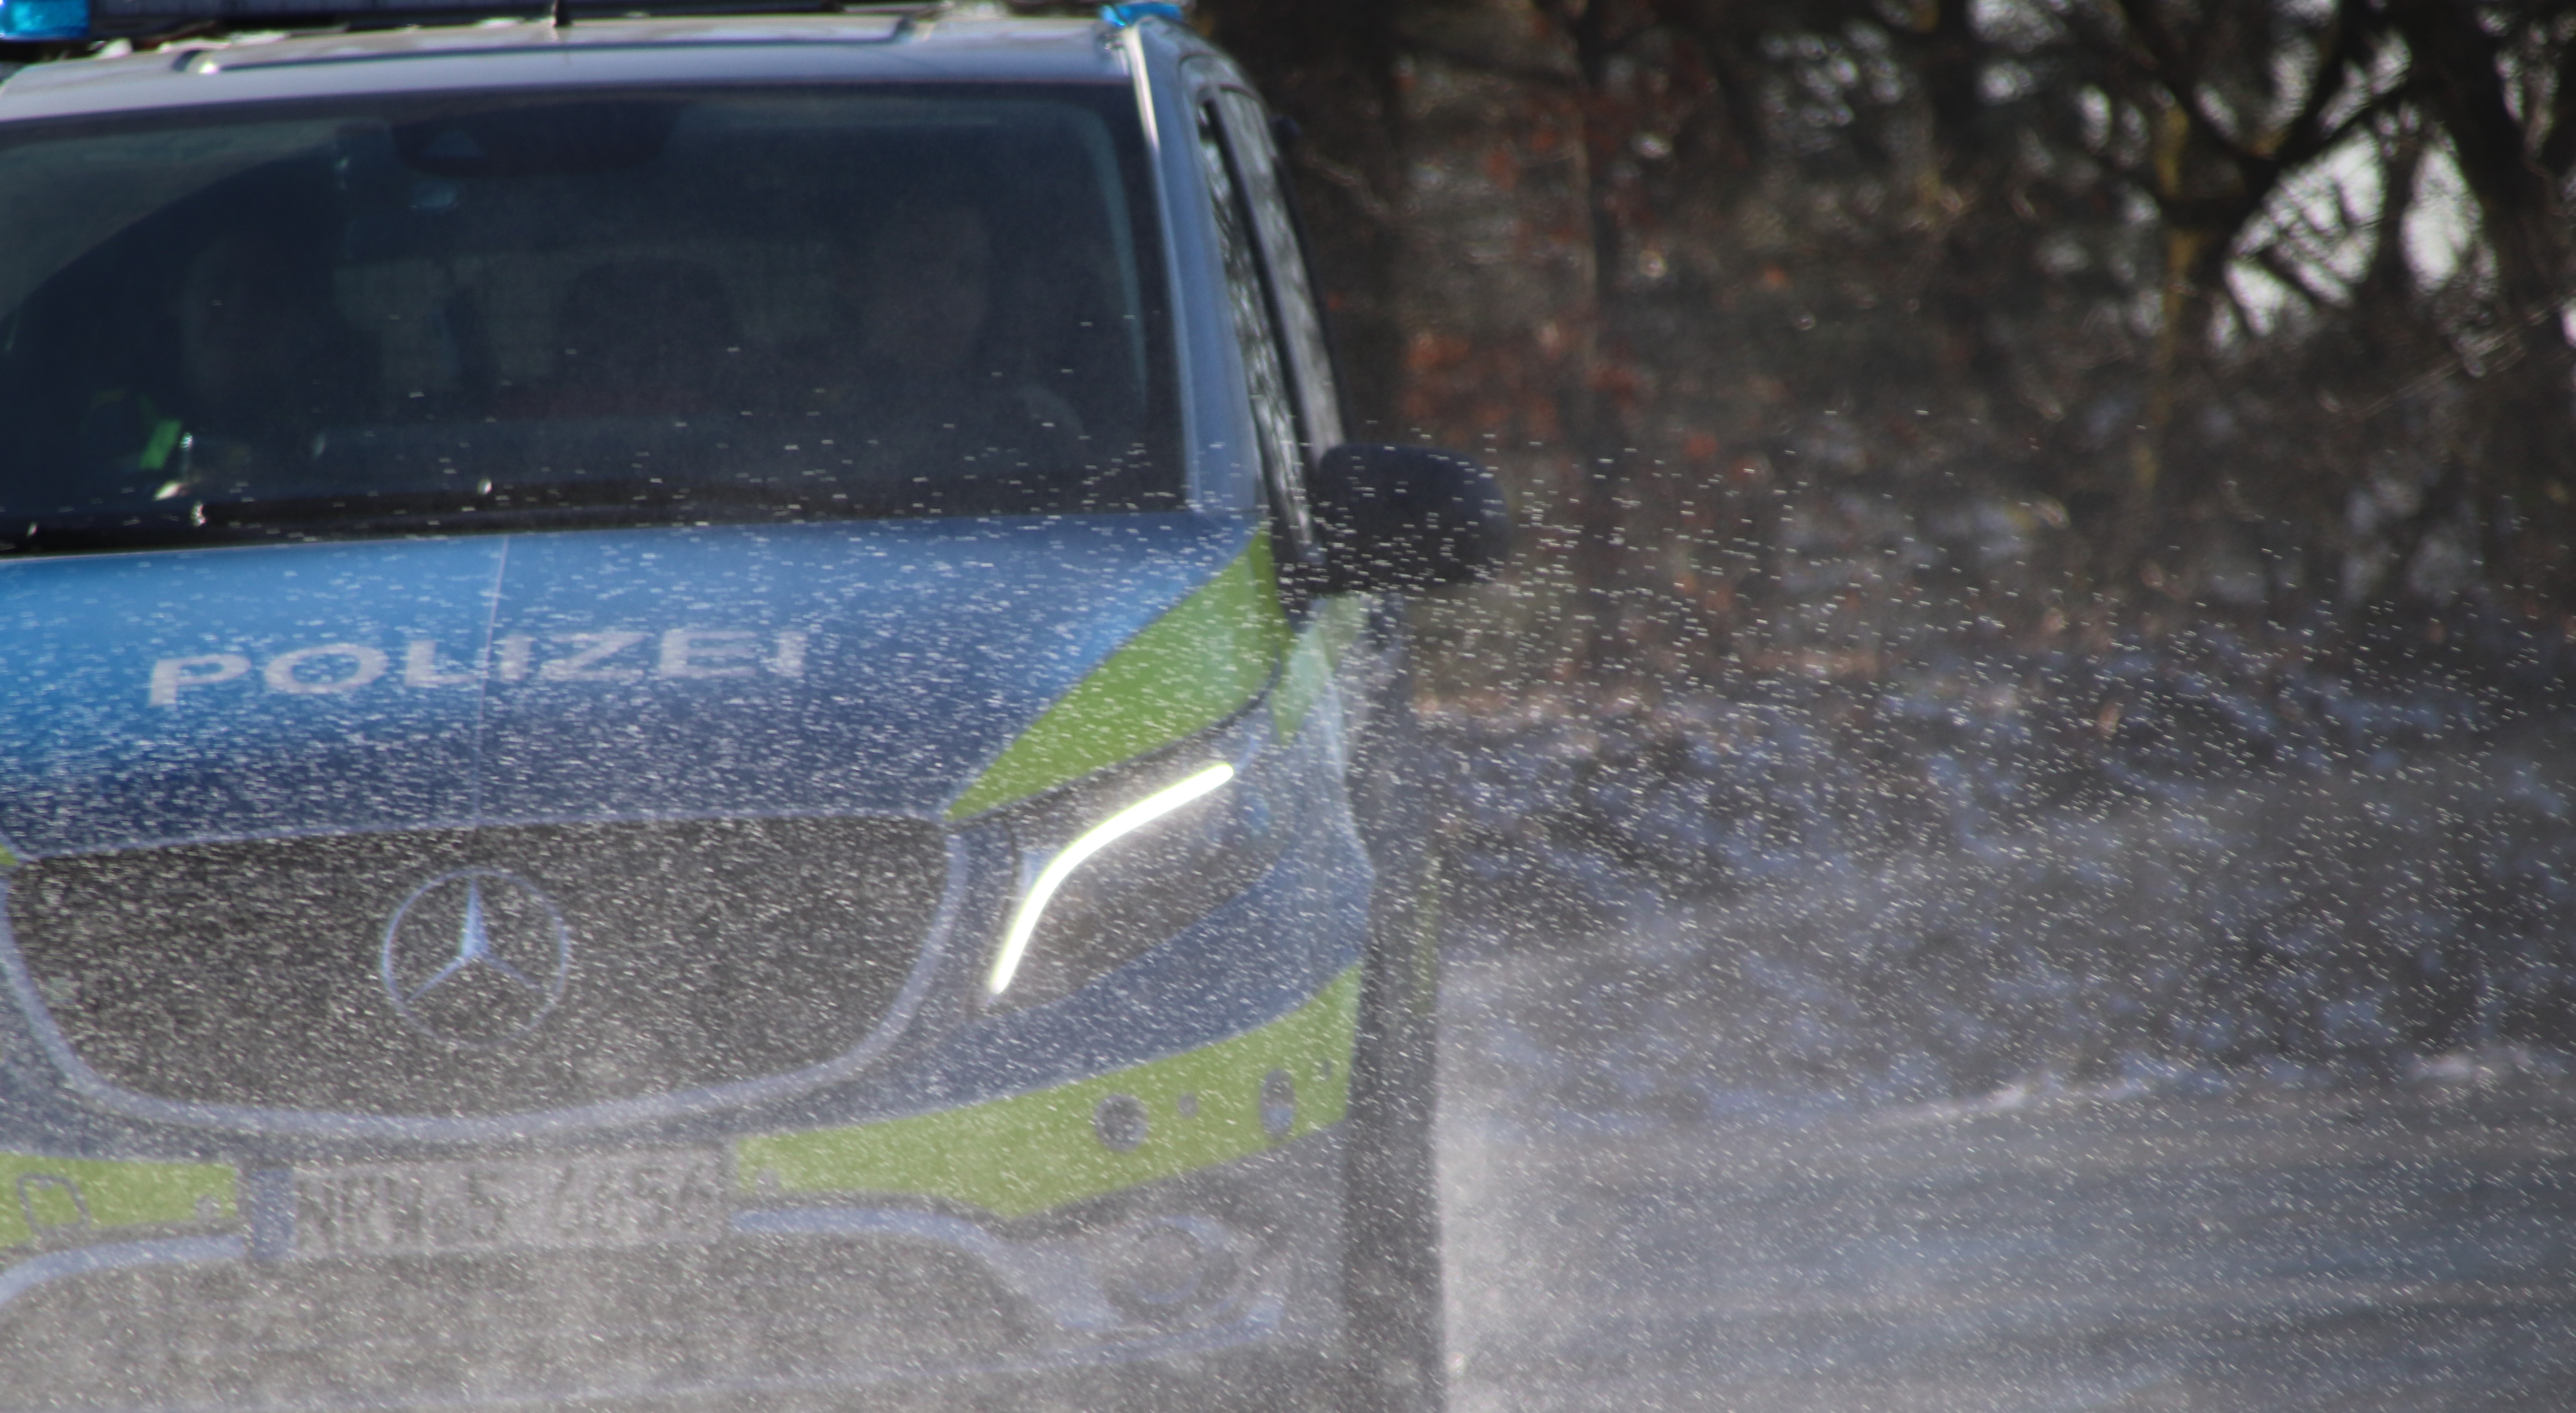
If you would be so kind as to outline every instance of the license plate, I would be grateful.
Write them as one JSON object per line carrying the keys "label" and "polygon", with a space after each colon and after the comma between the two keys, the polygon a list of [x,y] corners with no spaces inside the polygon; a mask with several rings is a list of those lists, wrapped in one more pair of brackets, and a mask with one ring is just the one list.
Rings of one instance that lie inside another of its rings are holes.
{"label": "license plate", "polygon": [[296,1173],[295,1256],[323,1258],[397,1254],[449,1254],[509,1250],[609,1247],[710,1240],[725,1232],[729,1169],[720,1151],[682,1150],[533,1159],[364,1165]]}

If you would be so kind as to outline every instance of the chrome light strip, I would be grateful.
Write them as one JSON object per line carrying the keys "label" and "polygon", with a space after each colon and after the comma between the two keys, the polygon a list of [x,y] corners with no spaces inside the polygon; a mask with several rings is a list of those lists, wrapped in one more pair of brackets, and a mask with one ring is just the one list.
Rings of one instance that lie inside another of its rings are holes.
{"label": "chrome light strip", "polygon": [[1013,980],[1046,907],[1070,875],[1106,847],[1229,783],[1236,776],[1233,765],[1219,762],[1116,813],[1075,839],[1053,858],[1035,878],[1013,916],[986,981],[989,995],[1001,995]]}

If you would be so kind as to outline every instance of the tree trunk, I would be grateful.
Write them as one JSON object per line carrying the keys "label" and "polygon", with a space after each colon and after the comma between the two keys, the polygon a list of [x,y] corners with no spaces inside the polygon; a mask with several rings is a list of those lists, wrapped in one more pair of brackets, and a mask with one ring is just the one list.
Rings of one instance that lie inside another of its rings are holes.
{"label": "tree trunk", "polygon": [[2558,311],[2567,287],[2570,249],[2555,185],[2529,149],[2526,131],[2507,101],[2497,42],[2480,24],[2476,9],[2442,0],[2399,0],[2390,17],[2408,44],[2428,109],[2448,134],[2462,175],[2477,203],[2497,272],[2498,295],[2508,331],[2481,388],[2481,432],[2454,475],[2479,508],[2479,531],[2491,570],[2528,588],[2565,589],[2570,578],[2569,480],[2576,461],[2576,419],[2571,419],[2571,382],[2576,366]]}

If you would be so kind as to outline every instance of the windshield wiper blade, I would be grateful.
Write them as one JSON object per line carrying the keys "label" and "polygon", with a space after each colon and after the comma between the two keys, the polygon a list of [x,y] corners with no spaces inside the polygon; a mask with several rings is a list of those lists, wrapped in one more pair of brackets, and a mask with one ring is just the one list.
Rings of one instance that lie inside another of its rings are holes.
{"label": "windshield wiper blade", "polygon": [[144,511],[122,510],[79,513],[31,514],[0,508],[0,554],[40,554],[167,546],[201,542],[209,539],[206,523],[193,504]]}
{"label": "windshield wiper blade", "polygon": [[1030,498],[1027,482],[1053,479],[1016,472],[1001,476],[953,475],[930,481],[885,482],[850,478],[798,484],[766,480],[608,478],[505,485],[471,495],[398,493],[332,496],[205,505],[207,525],[329,527],[335,531],[392,531],[430,527],[445,529],[529,525],[687,524],[699,520],[875,518],[918,514],[1005,513]]}
{"label": "windshield wiper blade", "polygon": [[1069,485],[1060,497],[1032,491],[1064,478],[1017,471],[889,481],[846,479],[790,484],[759,480],[661,480],[630,476],[498,486],[488,491],[375,492],[189,501],[48,515],[0,507],[0,554],[57,554],[231,543],[532,530],[643,527],[716,522],[834,520],[919,516],[1053,513],[1154,508],[1119,497],[1098,505]]}
{"label": "windshield wiper blade", "polygon": [[767,509],[787,517],[812,513],[873,513],[873,497],[857,512],[842,512],[816,503],[829,498],[760,482],[685,481],[673,483],[643,477],[506,485],[462,496],[451,492],[347,494],[205,505],[207,524],[385,529],[498,521],[544,524],[572,518],[588,523],[671,522],[698,505],[726,510]]}
{"label": "windshield wiper blade", "polygon": [[480,493],[374,493],[170,503],[166,506],[33,515],[0,508],[0,554],[75,553],[263,540],[529,528],[594,528],[686,522],[700,506],[717,518],[842,518],[892,513],[879,497],[807,493],[760,483],[695,482],[679,484],[623,479],[504,487]]}

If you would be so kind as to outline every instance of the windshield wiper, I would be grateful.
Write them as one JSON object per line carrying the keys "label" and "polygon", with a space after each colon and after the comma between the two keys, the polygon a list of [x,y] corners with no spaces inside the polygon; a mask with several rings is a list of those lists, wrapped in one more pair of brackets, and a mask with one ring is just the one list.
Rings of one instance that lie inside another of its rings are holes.
{"label": "windshield wiper", "polygon": [[35,515],[0,509],[0,555],[48,554],[166,546],[205,542],[211,538],[194,505],[136,510],[120,510]]}
{"label": "windshield wiper", "polygon": [[1012,470],[1004,473],[967,472],[893,482],[840,479],[790,485],[754,480],[662,480],[628,477],[497,486],[490,490],[368,493],[190,501],[45,516],[0,507],[0,554],[57,554],[231,543],[512,531],[936,516],[1047,514],[1178,508],[1179,496],[1101,494],[1082,477]]}
{"label": "windshield wiper", "polygon": [[41,515],[0,510],[0,554],[57,554],[239,542],[556,528],[601,528],[685,523],[701,519],[834,519],[916,513],[943,508],[897,506],[893,497],[839,489],[812,491],[755,483],[694,482],[674,485],[638,478],[502,487],[479,493],[387,493],[195,502]]}
{"label": "windshield wiper", "polygon": [[326,529],[334,533],[398,533],[417,530],[532,526],[687,523],[703,510],[724,519],[832,517],[902,513],[889,497],[853,492],[837,483],[826,491],[754,481],[682,480],[624,477],[502,485],[465,495],[447,491],[349,494],[205,504],[203,521],[209,526]]}

